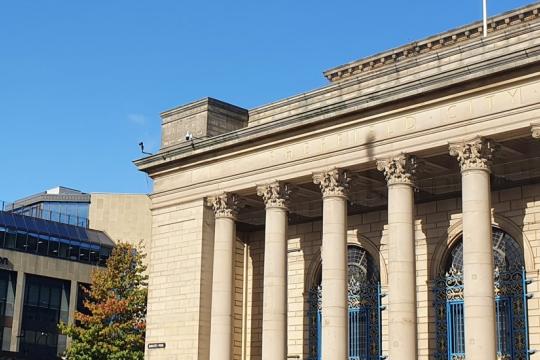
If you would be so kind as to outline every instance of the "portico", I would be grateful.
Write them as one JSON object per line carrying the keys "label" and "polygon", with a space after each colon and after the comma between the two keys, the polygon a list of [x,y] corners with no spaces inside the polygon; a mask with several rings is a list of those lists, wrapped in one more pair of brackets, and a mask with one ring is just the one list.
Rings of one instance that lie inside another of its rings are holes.
{"label": "portico", "polygon": [[[248,111],[213,99],[206,99],[162,113],[165,142],[160,153],[135,162],[154,179],[152,243],[147,343],[167,342],[165,350],[147,350],[147,359],[307,359],[311,360],[380,359],[526,359],[540,337],[540,326],[528,322],[527,310],[539,309],[537,303],[523,300],[537,292],[536,284],[527,289],[527,279],[535,279],[540,260],[535,257],[540,193],[540,57],[535,51],[540,32],[535,5],[492,19],[492,36],[486,41],[472,35],[475,25],[425,40],[412,49],[408,46],[325,72],[333,84],[318,90]],[[200,140],[188,145],[173,135],[201,128]],[[524,268],[518,286],[503,277],[516,269],[514,264]],[[436,290],[437,282],[456,279],[452,292]],[[523,319],[519,328],[507,319]],[[519,298],[520,310],[509,313]]]}

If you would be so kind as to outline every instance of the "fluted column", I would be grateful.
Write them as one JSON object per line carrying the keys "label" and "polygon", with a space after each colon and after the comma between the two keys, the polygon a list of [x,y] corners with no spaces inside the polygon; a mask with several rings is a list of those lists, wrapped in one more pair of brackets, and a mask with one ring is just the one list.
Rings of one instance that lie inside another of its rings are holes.
{"label": "fluted column", "polygon": [[470,360],[483,359],[496,359],[496,326],[494,292],[494,274],[492,232],[491,221],[490,166],[494,145],[490,140],[478,137],[470,141],[450,145],[450,154],[457,157],[460,164],[462,177],[463,245],[464,303],[465,333],[465,350],[466,358]]}
{"label": "fluted column", "polygon": [[389,359],[416,360],[417,339],[416,316],[416,283],[414,225],[414,207],[413,178],[416,167],[416,158],[405,154],[401,154],[389,159],[378,161],[377,167],[380,171],[384,171],[388,186],[388,243],[389,247],[388,262],[388,289]]}
{"label": "fluted column", "polygon": [[213,272],[212,295],[211,318],[210,360],[232,360],[232,354],[233,332],[232,321],[232,313],[233,291],[234,287],[233,278],[233,268],[236,231],[235,221],[238,209],[238,199],[236,195],[227,193],[208,199],[209,204],[212,206],[215,213],[215,226]]}
{"label": "fluted column", "polygon": [[346,171],[339,169],[333,169],[328,171],[314,174],[314,183],[319,184],[323,196],[322,245],[321,253],[322,263],[322,360],[348,360],[348,312],[347,287],[347,196],[350,179]]}
{"label": "fluted column", "polygon": [[266,360],[287,359],[287,239],[288,211],[287,207],[290,191],[287,185],[277,182],[270,184],[259,186],[257,190],[258,195],[262,197],[266,206],[265,239],[264,266],[263,307],[262,359]]}

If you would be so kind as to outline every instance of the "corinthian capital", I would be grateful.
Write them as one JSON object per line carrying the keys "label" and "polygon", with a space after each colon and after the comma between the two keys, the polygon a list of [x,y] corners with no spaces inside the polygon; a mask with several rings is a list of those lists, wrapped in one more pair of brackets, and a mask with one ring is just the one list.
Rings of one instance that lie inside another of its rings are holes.
{"label": "corinthian capital", "polygon": [[536,124],[531,124],[531,127],[532,137],[536,139],[540,139],[540,123],[534,123]]}
{"label": "corinthian capital", "polygon": [[449,149],[450,155],[456,157],[460,164],[461,170],[462,171],[474,169],[487,170],[489,172],[494,150],[495,152],[496,145],[492,140],[481,137],[477,137],[472,140],[454,144],[450,144]]}
{"label": "corinthian capital", "polygon": [[414,177],[417,165],[416,157],[402,153],[398,155],[384,160],[377,161],[377,168],[379,171],[383,171],[388,185],[399,184],[403,184],[414,185]]}
{"label": "corinthian capital", "polygon": [[275,182],[258,186],[257,189],[257,195],[262,197],[265,204],[267,208],[276,207],[287,208],[288,203],[291,192],[288,185],[277,181]]}
{"label": "corinthian capital", "polygon": [[322,193],[323,197],[330,196],[347,196],[349,187],[350,178],[347,170],[334,168],[334,169],[313,174],[313,179],[314,183],[319,185]]}
{"label": "corinthian capital", "polygon": [[223,217],[236,218],[238,213],[239,205],[239,199],[237,195],[232,193],[224,193],[219,195],[210,197],[207,200],[208,205],[212,207],[214,211],[216,217]]}

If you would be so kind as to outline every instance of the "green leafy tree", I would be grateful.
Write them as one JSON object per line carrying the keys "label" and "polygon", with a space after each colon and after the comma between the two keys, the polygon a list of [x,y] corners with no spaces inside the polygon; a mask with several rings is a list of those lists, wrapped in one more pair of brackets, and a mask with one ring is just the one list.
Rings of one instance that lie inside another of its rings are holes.
{"label": "green leafy tree", "polygon": [[84,289],[86,299],[84,305],[88,313],[75,312],[75,322],[71,325],[60,323],[59,328],[62,333],[71,337],[72,341],[65,354],[66,358],[70,360],[135,360],[144,359],[144,342],[146,325],[145,318],[147,306],[147,277],[145,273],[146,267],[143,263],[145,255],[130,244],[124,243],[118,243],[107,262],[107,268],[94,270],[91,277],[92,283],[89,288]]}

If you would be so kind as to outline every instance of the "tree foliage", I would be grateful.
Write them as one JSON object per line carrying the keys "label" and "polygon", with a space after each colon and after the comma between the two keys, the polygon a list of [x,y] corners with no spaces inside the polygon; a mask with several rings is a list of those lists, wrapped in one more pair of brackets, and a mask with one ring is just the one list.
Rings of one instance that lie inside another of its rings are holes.
{"label": "tree foliage", "polygon": [[146,324],[145,320],[147,297],[147,277],[145,273],[146,267],[143,263],[145,255],[130,244],[124,243],[118,243],[107,262],[107,268],[94,270],[91,277],[92,283],[89,288],[84,289],[86,299],[84,305],[88,314],[76,311],[74,324],[69,325],[61,323],[59,327],[62,333],[71,337],[72,341],[65,355],[68,360],[135,360],[144,359],[144,343]]}

